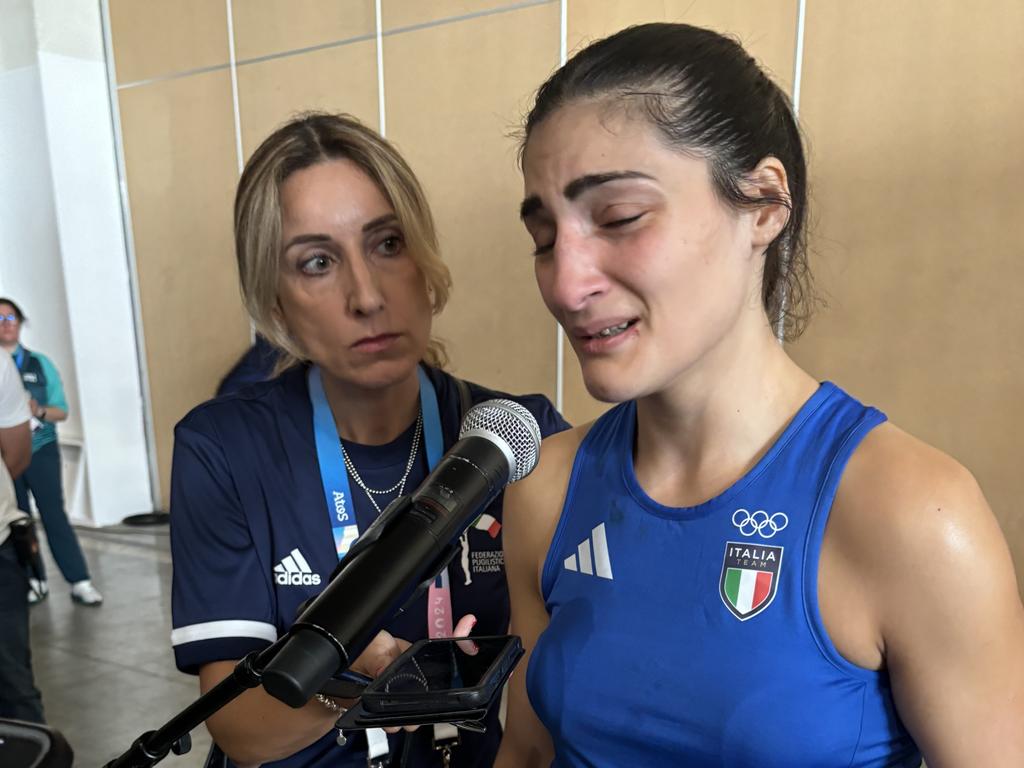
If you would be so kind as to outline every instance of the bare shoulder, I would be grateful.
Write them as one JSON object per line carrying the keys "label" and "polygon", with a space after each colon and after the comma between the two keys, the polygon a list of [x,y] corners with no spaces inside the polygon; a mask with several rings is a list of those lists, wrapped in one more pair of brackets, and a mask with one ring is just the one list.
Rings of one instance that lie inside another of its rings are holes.
{"label": "bare shoulder", "polygon": [[519,560],[528,559],[532,565],[538,566],[543,561],[560,516],[577,449],[590,429],[590,423],[548,436],[543,442],[537,466],[531,474],[506,489],[503,514],[506,557]]}
{"label": "bare shoulder", "polygon": [[860,574],[872,592],[883,639],[899,635],[898,628],[909,621],[929,623],[950,618],[981,594],[996,597],[1008,606],[1019,605],[1016,581],[1006,541],[975,478],[964,466],[946,454],[888,423],[871,431],[852,456],[841,481],[826,534],[831,547]]}
{"label": "bare shoulder", "polygon": [[942,544],[960,544],[967,533],[972,532],[969,538],[990,533],[995,521],[977,481],[967,469],[953,458],[887,422],[871,431],[854,453],[844,473],[836,498],[837,524],[856,541],[862,535],[878,543],[878,539],[894,539],[909,557],[916,550]]}
{"label": "bare shoulder", "polygon": [[826,624],[841,653],[854,662],[887,669],[898,713],[922,751],[929,766],[1024,765],[1024,667],[1019,658],[1024,642],[1024,615],[1009,549],[998,524],[974,476],[956,460],[888,423],[870,432],[852,456],[841,481],[825,533],[820,570],[819,595]]}
{"label": "bare shoulder", "polygon": [[578,448],[584,438],[589,431],[591,423],[554,434],[543,440],[537,465],[531,474],[508,488],[506,493],[516,504],[521,501],[544,502],[550,501],[552,497],[563,496]]}

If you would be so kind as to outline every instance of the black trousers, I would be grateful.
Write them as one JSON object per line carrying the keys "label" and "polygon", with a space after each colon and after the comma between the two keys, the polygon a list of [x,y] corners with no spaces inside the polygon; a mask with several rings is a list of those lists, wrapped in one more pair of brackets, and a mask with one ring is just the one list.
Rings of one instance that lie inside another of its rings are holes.
{"label": "black trousers", "polygon": [[0,717],[43,723],[44,717],[40,694],[34,683],[29,640],[29,608],[27,598],[28,582],[26,574],[18,562],[12,540],[9,536],[0,547]]}

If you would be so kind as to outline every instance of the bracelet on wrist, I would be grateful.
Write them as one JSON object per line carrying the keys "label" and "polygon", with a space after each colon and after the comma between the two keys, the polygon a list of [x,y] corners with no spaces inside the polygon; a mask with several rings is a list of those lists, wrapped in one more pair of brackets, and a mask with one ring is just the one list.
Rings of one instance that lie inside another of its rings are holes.
{"label": "bracelet on wrist", "polygon": [[344,714],[348,709],[324,694],[317,693],[314,698],[323,706],[332,712],[339,715]]}

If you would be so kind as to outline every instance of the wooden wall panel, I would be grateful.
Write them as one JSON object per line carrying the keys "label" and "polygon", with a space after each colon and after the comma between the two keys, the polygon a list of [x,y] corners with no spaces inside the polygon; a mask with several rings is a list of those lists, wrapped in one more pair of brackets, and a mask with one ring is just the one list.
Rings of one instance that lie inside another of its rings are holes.
{"label": "wooden wall panel", "polygon": [[449,340],[455,370],[463,376],[516,392],[542,392],[554,397],[555,325],[539,298],[532,271],[531,243],[517,216],[523,185],[516,164],[517,143],[505,134],[517,126],[533,91],[558,62],[558,5],[546,4],[386,37],[384,46],[388,136],[396,142],[424,183],[439,226],[444,255],[452,271],[455,284],[452,301],[435,328]]}
{"label": "wooden wall panel", "polygon": [[[1011,542],[1024,585],[1024,517],[1013,504],[1024,492],[1016,426],[1024,416],[1018,383],[1024,375],[1024,354],[1013,341],[1024,329],[1015,294],[1024,226],[1018,212],[1024,156],[1016,135],[1024,119],[1024,97],[1016,78],[1024,29],[1024,6],[1015,0],[992,0],[985,13],[970,13],[953,0],[863,1],[857,4],[808,3],[801,120],[810,137],[815,270],[831,303],[791,351],[814,375],[835,380],[866,401],[880,405],[897,423],[956,456],[977,474]],[[445,254],[456,282],[452,303],[438,323],[459,374],[513,390],[554,393],[555,327],[539,298],[532,273],[529,239],[515,217],[522,187],[509,130],[518,126],[536,88],[558,64],[559,2],[508,8],[501,0],[384,1],[384,28],[431,25],[384,36],[388,131],[422,178],[437,216]],[[249,329],[238,298],[232,251],[230,209],[237,174],[230,76],[226,69],[120,90],[119,97],[161,484],[165,502],[173,423],[211,392],[220,376],[248,340]],[[292,112],[312,107],[350,111],[376,127],[376,41],[371,40],[239,66],[237,79],[245,153]],[[788,90],[792,79],[797,0],[570,0],[568,49],[630,24],[652,20],[687,21],[736,34]],[[142,3],[109,0],[118,81],[129,83],[227,63],[225,5],[205,0]],[[373,33],[372,2],[251,0],[234,4],[236,47],[241,60]],[[566,415],[578,424],[604,409],[585,395],[571,351],[566,362]],[[480,12],[473,18],[447,23],[441,20]]]}
{"label": "wooden wall panel", "polygon": [[[382,26],[385,31],[421,24],[436,22],[442,20],[522,5],[522,0],[431,0],[427,2],[420,0],[382,0]],[[558,0],[548,0],[549,4],[558,5]]]}
{"label": "wooden wall panel", "polygon": [[[797,0],[643,0],[574,0],[568,5],[567,48],[570,55],[587,44],[631,25],[650,22],[689,23],[736,36],[751,54],[772,73],[775,80],[789,93],[792,87],[797,19]],[[580,424],[595,418],[610,407],[591,398],[583,382],[575,354],[566,340],[564,355],[564,413],[573,424]]]}
{"label": "wooden wall panel", "polygon": [[1024,495],[1024,475],[1019,468],[1024,402],[1020,395],[1024,369],[1024,318],[1018,294],[1024,275],[1020,180],[1024,175],[1024,151],[1018,138],[1024,119],[1024,91],[1020,86],[1021,40],[1024,36],[1024,4],[1014,0],[988,2],[983,14],[952,0],[919,0],[903,3],[867,0],[856,4],[811,3],[807,15],[802,118],[811,143],[812,210],[817,223],[813,239],[814,268],[831,307],[821,312],[791,353],[814,374],[836,380],[860,398],[884,409],[895,423],[955,456],[977,475],[1008,537],[1024,586],[1024,516],[1017,504]]}
{"label": "wooden wall panel", "polygon": [[244,156],[248,157],[269,133],[296,113],[312,109],[350,113],[372,127],[378,129],[378,97],[376,43],[371,40],[245,65],[238,68],[238,86]]}
{"label": "wooden wall panel", "polygon": [[204,67],[226,65],[229,61],[226,3],[207,0],[109,0],[109,13],[118,83],[134,82]]}
{"label": "wooden wall panel", "polygon": [[686,23],[706,27],[735,36],[787,92],[791,92],[797,20],[798,0],[572,0],[568,6],[567,50],[571,54],[588,43],[632,25],[650,22]]}
{"label": "wooden wall panel", "polygon": [[174,424],[193,406],[212,396],[220,378],[249,342],[249,326],[239,298],[231,232],[231,205],[237,175],[229,72],[225,70],[186,78],[174,79],[120,91],[119,97],[126,168],[134,234],[135,251],[162,501],[167,504]]}
{"label": "wooden wall panel", "polygon": [[239,61],[264,56],[375,34],[374,0],[237,0],[232,5],[236,56]]}

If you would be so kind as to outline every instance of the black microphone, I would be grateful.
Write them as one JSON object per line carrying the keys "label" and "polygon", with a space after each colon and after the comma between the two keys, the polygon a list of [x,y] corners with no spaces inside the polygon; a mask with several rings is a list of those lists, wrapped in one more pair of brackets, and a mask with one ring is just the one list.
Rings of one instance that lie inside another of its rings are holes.
{"label": "black microphone", "polygon": [[396,499],[352,547],[335,571],[327,588],[300,614],[278,652],[263,671],[262,685],[270,695],[295,708],[303,706],[331,676],[347,669],[371,641],[381,626],[444,568],[458,549],[458,538],[507,485],[528,475],[537,463],[541,439],[538,424],[527,408],[509,400],[490,400],[471,407],[464,417],[458,440],[413,494]]}

